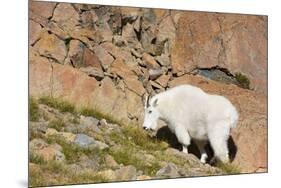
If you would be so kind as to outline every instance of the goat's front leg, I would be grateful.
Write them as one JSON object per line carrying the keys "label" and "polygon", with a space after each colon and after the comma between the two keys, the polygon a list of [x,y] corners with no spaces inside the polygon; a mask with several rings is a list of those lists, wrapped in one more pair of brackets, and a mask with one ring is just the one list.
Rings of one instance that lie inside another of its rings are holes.
{"label": "goat's front leg", "polygon": [[178,140],[182,145],[183,149],[182,152],[184,153],[188,153],[188,148],[187,148],[190,144],[190,139],[191,141],[189,134],[184,128],[183,126],[177,126],[175,130],[175,133]]}

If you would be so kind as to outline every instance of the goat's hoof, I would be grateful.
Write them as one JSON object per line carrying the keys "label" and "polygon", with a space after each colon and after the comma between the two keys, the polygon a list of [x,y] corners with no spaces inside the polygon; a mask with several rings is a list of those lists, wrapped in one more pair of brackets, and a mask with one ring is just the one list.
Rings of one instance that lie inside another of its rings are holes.
{"label": "goat's hoof", "polygon": [[201,163],[206,164],[206,159],[201,159],[201,161],[200,159]]}

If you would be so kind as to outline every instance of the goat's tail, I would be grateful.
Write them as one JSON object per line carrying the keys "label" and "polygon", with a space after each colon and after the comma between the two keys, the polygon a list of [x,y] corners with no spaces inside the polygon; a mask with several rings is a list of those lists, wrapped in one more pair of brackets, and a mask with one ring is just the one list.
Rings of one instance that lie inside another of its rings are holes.
{"label": "goat's tail", "polygon": [[230,117],[229,115],[230,121],[230,128],[232,129],[236,127],[238,122],[239,116],[239,115],[235,107],[233,105],[233,107],[230,111]]}

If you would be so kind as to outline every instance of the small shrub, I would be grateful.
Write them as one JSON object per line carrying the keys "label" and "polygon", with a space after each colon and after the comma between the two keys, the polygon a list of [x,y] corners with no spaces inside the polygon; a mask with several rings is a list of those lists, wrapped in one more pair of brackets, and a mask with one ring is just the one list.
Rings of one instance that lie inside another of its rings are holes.
{"label": "small shrub", "polygon": [[246,89],[250,89],[250,81],[246,76],[241,73],[236,73],[235,76],[235,78],[238,82],[241,87]]}
{"label": "small shrub", "polygon": [[29,162],[41,165],[44,164],[45,164],[45,162],[42,156],[37,155],[31,152],[30,151],[29,158]]}
{"label": "small shrub", "polygon": [[39,109],[37,101],[33,98],[31,97],[29,100],[29,111],[30,121],[38,121],[40,117]]}
{"label": "small shrub", "polygon": [[44,104],[57,109],[61,112],[66,112],[75,113],[75,109],[74,105],[73,105],[68,102],[61,100],[57,98],[55,98],[48,96],[44,96],[46,97],[41,97],[39,100],[40,103]]}
{"label": "small shrub", "polygon": [[61,131],[62,129],[65,125],[65,124],[62,119],[55,119],[57,120],[52,120],[49,124],[48,126],[51,128],[53,128],[57,130],[57,131]]}

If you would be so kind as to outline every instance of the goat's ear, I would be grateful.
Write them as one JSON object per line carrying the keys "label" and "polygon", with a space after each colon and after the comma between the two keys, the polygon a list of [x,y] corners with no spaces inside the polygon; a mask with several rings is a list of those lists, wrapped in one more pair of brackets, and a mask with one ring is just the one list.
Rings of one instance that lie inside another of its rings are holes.
{"label": "goat's ear", "polygon": [[153,103],[153,107],[156,107],[158,104],[158,99],[155,99]]}

